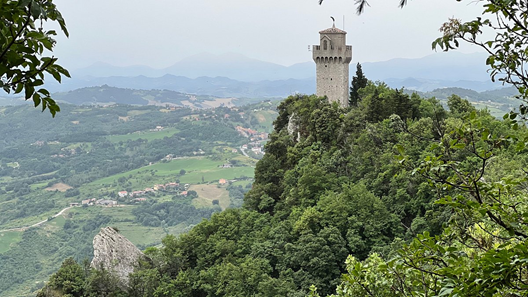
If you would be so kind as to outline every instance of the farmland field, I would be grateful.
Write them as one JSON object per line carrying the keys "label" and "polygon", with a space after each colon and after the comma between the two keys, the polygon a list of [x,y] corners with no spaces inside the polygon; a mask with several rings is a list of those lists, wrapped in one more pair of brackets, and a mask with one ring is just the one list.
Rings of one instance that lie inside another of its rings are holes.
{"label": "farmland field", "polygon": [[220,207],[224,210],[229,206],[230,202],[229,198],[229,194],[224,187],[219,187],[213,184],[211,185],[192,185],[189,189],[197,192],[198,198],[192,200],[193,205],[197,207],[212,207],[212,200],[218,200]]}
{"label": "farmland field", "polygon": [[14,244],[20,241],[21,239],[22,233],[20,232],[0,232],[0,254],[5,252],[9,250],[12,244]]}
{"label": "farmland field", "polygon": [[165,128],[160,131],[141,131],[133,133],[121,135],[115,135],[107,136],[107,139],[112,142],[115,143],[122,141],[124,142],[130,140],[144,139],[150,141],[157,139],[162,139],[165,137],[169,137],[180,131],[175,128]]}

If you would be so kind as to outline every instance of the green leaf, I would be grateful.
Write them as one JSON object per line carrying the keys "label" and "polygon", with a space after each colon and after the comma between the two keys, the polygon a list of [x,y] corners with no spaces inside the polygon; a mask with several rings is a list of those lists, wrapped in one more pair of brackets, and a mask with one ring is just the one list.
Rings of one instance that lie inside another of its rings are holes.
{"label": "green leaf", "polygon": [[31,15],[34,19],[38,19],[40,16],[42,12],[42,9],[38,2],[34,1],[31,4]]}
{"label": "green leaf", "polygon": [[18,4],[19,7],[24,7],[28,6],[29,3],[33,1],[34,0],[20,0]]}
{"label": "green leaf", "polygon": [[23,90],[24,86],[22,83],[18,83],[16,88],[15,90],[15,94],[17,94],[21,92]]}
{"label": "green leaf", "polygon": [[25,91],[25,99],[27,100],[31,98],[34,92],[34,88],[32,84],[28,83],[26,83],[24,87]]}
{"label": "green leaf", "polygon": [[50,96],[50,94],[48,90],[46,89],[41,88],[41,89],[38,90],[38,92],[48,97]]}
{"label": "green leaf", "polygon": [[452,146],[452,148],[457,149],[463,149],[467,146],[463,143],[457,143],[456,145]]}
{"label": "green leaf", "polygon": [[34,93],[33,98],[34,106],[37,107],[41,102],[41,98],[39,94],[38,93]]}

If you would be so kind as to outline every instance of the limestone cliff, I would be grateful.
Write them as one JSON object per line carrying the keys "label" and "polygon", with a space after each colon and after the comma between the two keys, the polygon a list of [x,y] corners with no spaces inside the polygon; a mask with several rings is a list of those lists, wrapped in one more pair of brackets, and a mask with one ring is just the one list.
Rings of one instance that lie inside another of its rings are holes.
{"label": "limestone cliff", "polygon": [[136,246],[112,227],[101,228],[101,231],[95,236],[93,241],[94,257],[91,263],[91,266],[97,269],[103,268],[108,270],[115,274],[119,279],[121,283],[120,285],[124,287],[128,286],[128,275],[134,271],[134,267],[138,264],[138,260],[146,257]]}
{"label": "limestone cliff", "polygon": [[295,141],[297,141],[298,142],[300,140],[299,123],[298,124],[299,121],[294,112],[289,118],[287,128],[288,134],[295,137]]}

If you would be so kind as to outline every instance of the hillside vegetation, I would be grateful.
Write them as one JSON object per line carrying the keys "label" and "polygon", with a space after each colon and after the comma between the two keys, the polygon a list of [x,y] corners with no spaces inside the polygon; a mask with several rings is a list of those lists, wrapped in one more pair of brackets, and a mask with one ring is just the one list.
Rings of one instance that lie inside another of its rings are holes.
{"label": "hillside vegetation", "polygon": [[[253,188],[245,195],[243,208],[225,210],[198,224],[188,232],[179,236],[168,235],[162,240],[163,246],[145,250],[152,262],[142,264],[132,276],[131,286],[126,292],[113,286],[111,278],[105,278],[104,286],[94,287],[94,278],[102,272],[93,270],[74,278],[75,291],[63,282],[72,270],[80,271],[81,265],[71,261],[66,261],[39,296],[51,296],[69,293],[78,296],[96,296],[104,290],[118,296],[307,296],[313,284],[321,295],[332,294],[341,281],[341,275],[348,270],[345,261],[349,255],[360,261],[372,255],[386,259],[392,258],[398,250],[418,234],[440,235],[455,213],[452,206],[435,203],[451,188],[436,188],[427,175],[417,173],[409,164],[419,164],[436,153],[431,146],[463,125],[462,119],[471,115],[494,134],[509,133],[524,135],[524,129],[513,131],[507,122],[498,121],[486,111],[478,111],[467,101],[457,96],[449,97],[449,112],[434,98],[426,99],[414,94],[410,96],[381,84],[370,84],[359,92],[362,99],[358,107],[345,110],[314,96],[291,96],[278,105],[278,115],[263,158],[257,163]],[[498,157],[489,179],[501,172],[501,166],[509,161]],[[471,154],[457,154],[460,162],[472,162]],[[522,159],[508,167],[515,168],[526,164]],[[405,165],[396,157],[405,153]],[[499,153],[511,154],[506,145]]]}
{"label": "hillside vegetation", "polygon": [[[263,155],[252,152],[252,146],[259,147],[270,130],[272,119],[276,114],[275,103],[267,102],[235,108],[193,109],[183,107],[114,105],[102,106],[75,106],[61,103],[62,112],[52,119],[27,106],[8,107],[0,108],[0,252],[0,296],[33,296],[65,258],[71,257],[80,262],[93,256],[92,239],[102,226],[115,226],[135,244],[142,248],[160,244],[162,238],[168,234],[179,235],[213,213],[229,208],[240,207],[243,195],[251,186],[256,158]],[[243,155],[241,148],[244,144],[249,146],[245,151],[250,157]],[[243,134],[237,128],[250,133]]]}

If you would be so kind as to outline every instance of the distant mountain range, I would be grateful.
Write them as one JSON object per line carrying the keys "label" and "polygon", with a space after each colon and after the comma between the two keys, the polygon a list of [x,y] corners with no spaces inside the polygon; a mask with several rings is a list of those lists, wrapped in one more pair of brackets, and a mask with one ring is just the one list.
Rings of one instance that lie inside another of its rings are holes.
{"label": "distant mountain range", "polygon": [[[48,80],[46,85],[51,92],[63,92],[85,87],[98,86],[105,84],[116,87],[142,89],[165,89],[178,92],[226,97],[284,97],[297,92],[310,94],[315,92],[315,64],[311,62],[295,64],[289,67],[249,58],[239,54],[214,55],[210,54],[197,54],[164,69],[156,69],[144,66],[119,67],[103,63],[97,63],[85,68],[71,70],[72,77],[61,84]],[[471,89],[479,92],[501,88],[500,84],[491,82],[488,76],[484,53],[466,54],[456,52],[438,53],[418,59],[395,59],[387,61],[361,63],[367,78],[374,81],[380,80],[395,88],[404,88],[424,92],[447,87],[457,87]],[[355,74],[356,62],[350,64],[350,78]]]}
{"label": "distant mountain range", "polygon": [[[507,108],[512,107],[517,107],[521,102],[514,98],[515,95],[518,95],[518,91],[513,87],[508,87],[499,89],[480,92],[477,92],[473,90],[455,87],[445,88],[436,89],[432,91],[425,92],[421,92],[417,91],[420,96],[427,98],[434,97],[440,100],[447,100],[449,96],[454,94],[460,96],[461,98],[469,100],[471,102],[490,102],[506,105],[508,105]],[[410,93],[415,92],[410,90],[406,90],[406,93]]]}
{"label": "distant mountain range", "polygon": [[102,77],[85,77],[81,79],[74,78],[66,81],[59,85],[55,83],[46,85],[51,92],[65,92],[81,88],[105,85],[122,88],[149,90],[153,89],[174,91],[184,93],[222,97],[240,97],[255,98],[286,97],[292,94],[299,93],[303,93],[310,94],[315,93],[315,78],[309,79],[294,79],[270,81],[248,82],[239,81],[224,77],[199,77],[193,79],[181,76],[167,75],[155,78],[143,76],[127,77],[122,76]]}
{"label": "distant mountain range", "polygon": [[[148,90],[114,87],[106,85],[101,86],[80,88],[75,90],[54,94],[53,97],[61,103],[67,103],[79,105],[104,104],[114,103],[143,105],[152,104],[161,105],[192,106],[200,108],[207,108],[218,105],[209,103],[216,102],[218,97],[206,95],[194,95],[173,91],[156,89]],[[460,88],[445,88],[437,89],[427,92],[418,92],[420,96],[427,98],[434,97],[441,100],[445,103],[448,97],[454,94],[475,103],[478,108],[488,107],[494,115],[501,116],[510,109],[518,107],[519,101],[513,98],[519,92],[513,87],[503,88],[489,91],[477,92],[473,90]],[[251,97],[253,98],[239,97],[234,98],[222,99],[226,100],[235,105],[243,105],[258,102],[266,98],[260,97]],[[4,98],[0,97],[0,106],[24,104],[23,100],[19,98]],[[405,92],[410,93],[415,92],[407,89]],[[192,82],[196,80],[186,79]],[[274,97],[278,100],[282,97]]]}

